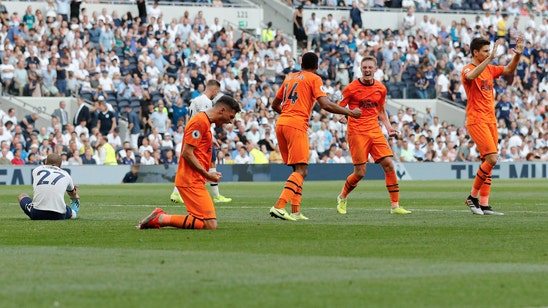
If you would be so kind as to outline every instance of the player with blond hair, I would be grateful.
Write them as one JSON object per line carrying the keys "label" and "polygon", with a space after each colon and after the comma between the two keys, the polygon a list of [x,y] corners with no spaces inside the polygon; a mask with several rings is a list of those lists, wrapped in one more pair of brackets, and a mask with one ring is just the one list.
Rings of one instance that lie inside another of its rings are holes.
{"label": "player with blond hair", "polygon": [[365,176],[368,158],[370,154],[375,162],[381,165],[385,174],[385,180],[391,203],[390,214],[408,214],[412,213],[399,205],[399,186],[392,158],[393,153],[379,124],[379,119],[385,127],[389,137],[397,136],[397,131],[392,128],[385,107],[387,89],[380,81],[374,79],[374,75],[377,69],[377,62],[375,57],[367,56],[362,59],[360,66],[362,76],[349,84],[343,91],[343,98],[338,105],[351,108],[358,108],[362,110],[362,117],[355,119],[349,117],[348,122],[347,138],[350,152],[354,166],[354,171],[347,178],[341,192],[337,198],[337,212],[341,214],[347,214],[347,197],[357,186],[360,180]]}

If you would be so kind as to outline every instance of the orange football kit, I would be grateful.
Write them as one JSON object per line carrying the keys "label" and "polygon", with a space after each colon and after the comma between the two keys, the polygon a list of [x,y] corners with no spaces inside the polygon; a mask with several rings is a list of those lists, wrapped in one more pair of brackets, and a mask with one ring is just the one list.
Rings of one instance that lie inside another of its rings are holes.
{"label": "orange football kit", "polygon": [[[486,155],[498,153],[498,135],[494,104],[495,98],[493,81],[504,73],[504,66],[487,65],[479,76],[472,80],[467,80],[465,75],[476,67],[471,63],[464,67],[462,73],[462,82],[468,97],[468,101],[466,109],[466,115],[467,119],[466,126],[469,134],[474,141],[481,156],[482,160]],[[492,181],[492,165],[484,161],[480,166],[476,175],[473,186],[473,192],[479,192],[480,198],[480,204],[487,204]]]}
{"label": "orange football kit", "polygon": [[378,116],[380,112],[384,112],[384,107],[387,90],[385,86],[376,80],[372,85],[365,85],[358,78],[347,86],[343,91],[343,99],[338,105],[351,109],[358,108],[362,109],[362,115],[359,119],[352,118],[348,118],[348,126],[347,135],[350,154],[355,165],[366,163],[370,153],[376,163],[384,157],[392,157],[393,154],[379,124]]}
{"label": "orange football kit", "polygon": [[[297,164],[308,164],[309,156],[309,142],[307,133],[309,120],[311,115],[313,106],[318,98],[327,95],[322,89],[323,83],[322,78],[312,72],[302,71],[289,74],[285,79],[276,96],[282,103],[281,107],[282,111],[276,123],[276,134],[281,155],[285,164],[291,166]],[[297,172],[292,172],[287,181],[283,191],[276,205],[277,208],[282,208],[291,198],[292,211],[299,212],[302,195],[302,187],[304,180],[303,176]]]}

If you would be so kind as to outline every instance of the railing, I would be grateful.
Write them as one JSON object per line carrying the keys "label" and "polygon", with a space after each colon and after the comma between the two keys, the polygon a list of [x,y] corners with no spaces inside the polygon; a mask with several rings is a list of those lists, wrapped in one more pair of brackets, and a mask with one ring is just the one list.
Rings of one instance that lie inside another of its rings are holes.
{"label": "railing", "polygon": [[[213,4],[209,3],[184,2],[180,1],[159,0],[158,2],[160,6],[182,6],[205,7],[213,7]],[[88,0],[85,4],[94,4],[117,5],[135,5],[137,4],[136,0],[130,0],[132,1],[124,0]],[[223,7],[256,7],[256,5],[244,0],[231,0],[227,3],[223,2]],[[17,0],[17,2],[38,2],[35,0]],[[153,1],[147,1],[147,5],[152,5]],[[47,1],[40,1],[44,3]]]}

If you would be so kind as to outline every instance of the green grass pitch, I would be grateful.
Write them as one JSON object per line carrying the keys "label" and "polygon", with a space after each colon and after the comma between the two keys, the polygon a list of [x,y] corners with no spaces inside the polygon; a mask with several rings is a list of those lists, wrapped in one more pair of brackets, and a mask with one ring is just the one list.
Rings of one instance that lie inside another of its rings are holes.
{"label": "green grass pitch", "polygon": [[280,193],[283,183],[221,183],[221,193],[233,198],[233,203],[216,205],[219,227],[216,231],[181,230],[170,228],[159,230],[135,230],[135,224],[158,205],[169,213],[183,213],[183,206],[169,203],[170,185],[144,185],[84,186],[80,188],[82,203],[80,219],[71,221],[29,221],[16,202],[18,192],[31,192],[31,187],[0,186],[0,307],[321,307],[547,307],[548,301],[548,180],[494,180],[491,203],[495,209],[505,212],[505,216],[473,216],[463,204],[472,181],[405,181],[400,183],[401,205],[414,212],[409,216],[390,216],[388,196],[383,181],[363,181],[349,198],[347,215],[338,215],[335,210],[336,198],[343,182],[304,182],[302,210],[310,221],[289,222],[271,218],[268,212]]}

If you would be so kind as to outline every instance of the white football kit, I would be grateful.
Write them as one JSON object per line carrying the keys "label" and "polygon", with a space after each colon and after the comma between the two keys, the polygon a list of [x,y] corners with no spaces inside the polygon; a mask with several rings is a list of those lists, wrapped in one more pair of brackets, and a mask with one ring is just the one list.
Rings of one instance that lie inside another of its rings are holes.
{"label": "white football kit", "polygon": [[71,176],[64,170],[56,166],[48,165],[44,165],[36,168],[32,171],[34,195],[33,198],[33,207],[37,210],[58,212],[62,214],[66,213],[66,205],[64,197],[66,191],[72,191],[75,189]]}
{"label": "white football kit", "polygon": [[193,99],[189,107],[189,113],[191,118],[195,115],[208,109],[213,107],[213,101],[209,99],[206,95],[203,94]]}

